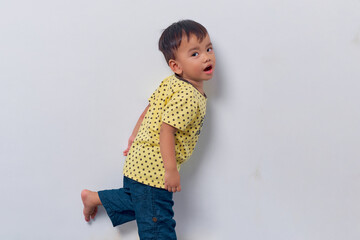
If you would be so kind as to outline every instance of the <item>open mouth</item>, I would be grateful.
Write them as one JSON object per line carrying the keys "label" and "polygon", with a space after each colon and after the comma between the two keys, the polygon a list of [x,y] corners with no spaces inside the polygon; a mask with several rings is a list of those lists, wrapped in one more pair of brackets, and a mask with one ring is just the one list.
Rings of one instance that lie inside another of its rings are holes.
{"label": "open mouth", "polygon": [[207,66],[204,70],[205,72],[209,72],[213,69],[212,65]]}

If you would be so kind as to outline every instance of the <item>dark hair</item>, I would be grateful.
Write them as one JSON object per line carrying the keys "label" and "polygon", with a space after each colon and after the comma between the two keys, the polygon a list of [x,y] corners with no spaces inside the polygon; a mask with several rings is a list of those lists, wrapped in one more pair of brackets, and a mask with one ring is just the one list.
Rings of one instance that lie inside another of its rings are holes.
{"label": "dark hair", "polygon": [[198,39],[201,42],[206,36],[208,34],[206,28],[200,24],[192,20],[182,20],[174,23],[164,30],[159,40],[159,50],[163,53],[167,63],[169,64],[169,59],[175,59],[175,51],[179,48],[184,32],[186,35],[189,42],[190,34],[194,34]]}

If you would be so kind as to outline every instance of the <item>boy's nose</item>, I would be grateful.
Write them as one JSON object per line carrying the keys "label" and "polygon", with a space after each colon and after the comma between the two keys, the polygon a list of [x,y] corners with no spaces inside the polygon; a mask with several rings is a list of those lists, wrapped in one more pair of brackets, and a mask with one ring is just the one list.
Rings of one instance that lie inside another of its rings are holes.
{"label": "boy's nose", "polygon": [[204,62],[207,62],[211,60],[210,56],[208,54],[204,54]]}

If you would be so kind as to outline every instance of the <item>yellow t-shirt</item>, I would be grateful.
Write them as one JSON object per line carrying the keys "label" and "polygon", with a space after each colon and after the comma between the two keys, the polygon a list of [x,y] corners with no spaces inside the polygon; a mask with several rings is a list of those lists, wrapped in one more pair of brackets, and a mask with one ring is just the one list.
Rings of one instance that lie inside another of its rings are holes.
{"label": "yellow t-shirt", "polygon": [[204,121],[206,109],[206,96],[202,95],[192,84],[175,75],[172,75],[163,80],[160,85],[151,96],[149,99],[150,106],[142,122],[137,135],[129,151],[124,168],[123,173],[127,177],[144,184],[159,188],[164,188],[164,176],[165,170],[160,151],[160,125],[164,122],[178,129],[175,135],[175,147],[177,167],[180,171],[180,165],[189,159],[192,153],[196,144]]}

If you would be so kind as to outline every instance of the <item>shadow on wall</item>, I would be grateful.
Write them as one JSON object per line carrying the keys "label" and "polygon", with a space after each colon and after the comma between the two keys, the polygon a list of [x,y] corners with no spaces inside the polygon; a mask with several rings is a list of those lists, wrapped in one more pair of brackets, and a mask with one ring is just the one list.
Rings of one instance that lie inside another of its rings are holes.
{"label": "shadow on wall", "polygon": [[122,237],[119,239],[128,239],[129,236],[132,236],[137,235],[138,230],[137,227],[136,221],[132,221],[121,225],[117,227],[118,235],[118,236]]}
{"label": "shadow on wall", "polygon": [[[221,68],[217,62],[217,65],[215,75],[212,80],[205,83],[205,91],[208,97],[207,108],[204,126],[194,152],[189,161],[182,165],[181,172],[181,178],[182,192],[174,194],[175,210],[175,218],[178,224],[176,228],[178,232],[184,233],[189,232],[188,226],[195,223],[191,221],[193,213],[198,211],[193,207],[199,204],[194,204],[194,195],[201,194],[201,189],[194,189],[194,181],[198,181],[201,182],[195,185],[199,186],[204,179],[197,178],[198,170],[207,166],[206,161],[206,152],[209,151],[209,147],[214,139],[213,131],[214,123],[214,118],[215,114],[213,110],[213,105],[210,103],[217,101],[222,95],[221,89],[224,89],[220,85],[220,80],[222,84],[223,76],[221,73]],[[179,237],[182,237],[178,233]]]}

